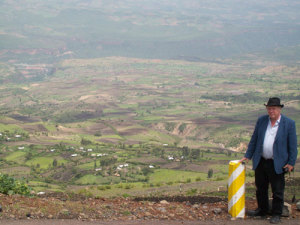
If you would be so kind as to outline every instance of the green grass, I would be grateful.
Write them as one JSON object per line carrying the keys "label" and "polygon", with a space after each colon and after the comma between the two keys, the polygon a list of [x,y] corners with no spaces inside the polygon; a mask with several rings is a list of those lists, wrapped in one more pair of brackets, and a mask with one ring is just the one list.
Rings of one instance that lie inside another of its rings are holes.
{"label": "green grass", "polygon": [[149,130],[148,132],[144,134],[140,134],[128,136],[126,136],[127,139],[136,140],[138,140],[142,142],[150,142],[168,144],[173,144],[176,140],[176,138],[171,136],[171,135],[166,134],[153,130]]}
{"label": "green grass", "polygon": [[[95,162],[93,161],[91,162],[82,164],[78,166],[78,168],[86,170],[90,170],[95,168],[94,167]],[[99,165],[99,160],[97,160],[97,165]]]}
{"label": "green grass", "polygon": [[10,133],[15,132],[26,133],[28,133],[24,130],[19,126],[14,124],[6,124],[0,123],[0,132],[9,131]]}
{"label": "green grass", "polygon": [[55,124],[48,123],[44,123],[41,125],[45,125],[44,126],[47,130],[51,132],[55,132],[56,130]]}
{"label": "green grass", "polygon": [[112,182],[116,182],[120,181],[120,179],[116,177],[103,177],[99,175],[95,175],[89,174],[82,177],[75,181],[76,184],[84,185],[99,184],[110,184]]}
{"label": "green grass", "polygon": [[[26,165],[31,166],[35,166],[35,167],[39,164],[41,169],[46,169],[50,167],[48,166],[52,167],[53,159],[52,157],[36,157],[36,158],[26,161]],[[63,163],[65,164],[69,161],[63,160],[65,159],[58,158],[57,160],[59,165]]]}
{"label": "green grass", "polygon": [[203,179],[208,175],[201,173],[197,172],[185,171],[176,170],[164,169],[158,169],[152,174],[150,176],[149,182],[152,183],[158,183],[177,182],[184,182],[188,179],[190,178],[193,182],[197,179],[195,178],[201,177],[201,179]]}
{"label": "green grass", "polygon": [[124,138],[118,135],[113,135],[115,134],[111,135],[103,135],[100,137],[94,137],[94,139],[101,139],[99,140],[107,138],[110,139],[117,139],[124,140]]}
{"label": "green grass", "polygon": [[48,191],[49,193],[49,191],[54,192],[60,192],[65,190],[59,185],[46,183],[47,182],[35,181],[31,180],[30,182],[29,180],[28,186],[29,186],[36,192]]}
{"label": "green grass", "polygon": [[28,153],[21,151],[16,151],[18,152],[14,152],[5,157],[4,159],[8,161],[11,161],[21,164],[25,161],[25,155]]}

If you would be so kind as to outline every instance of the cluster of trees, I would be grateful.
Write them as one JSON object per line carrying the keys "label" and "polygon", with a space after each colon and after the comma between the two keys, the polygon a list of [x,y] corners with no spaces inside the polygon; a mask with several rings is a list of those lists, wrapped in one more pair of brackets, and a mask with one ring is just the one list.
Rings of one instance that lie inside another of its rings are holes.
{"label": "cluster of trees", "polygon": [[113,157],[104,157],[106,158],[102,158],[100,161],[100,165],[104,167],[112,165],[116,163],[117,162],[117,158]]}
{"label": "cluster of trees", "polygon": [[21,131],[10,131],[6,130],[2,132],[0,130],[0,143],[4,141],[23,141],[29,138],[29,134]]}
{"label": "cluster of trees", "polygon": [[203,158],[204,156],[204,152],[199,149],[190,149],[186,146],[184,146],[181,150],[182,156],[184,156],[184,159],[192,159],[197,160],[195,159]]}

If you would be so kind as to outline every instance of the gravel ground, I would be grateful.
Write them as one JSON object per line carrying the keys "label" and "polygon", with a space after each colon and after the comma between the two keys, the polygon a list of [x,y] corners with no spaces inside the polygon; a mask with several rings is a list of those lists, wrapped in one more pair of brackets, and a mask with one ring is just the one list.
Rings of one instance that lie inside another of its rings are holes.
{"label": "gravel ground", "polygon": [[[132,221],[104,221],[106,222],[100,221],[81,221],[71,219],[73,220],[0,220],[0,224],[7,225],[41,225],[39,224],[46,225],[103,225],[260,225],[271,224],[266,220],[257,220],[253,219],[237,220],[233,221],[228,219],[228,220],[203,221],[171,221],[169,220],[165,221],[161,220],[151,221],[138,221],[140,220]],[[300,220],[296,219],[289,219],[283,218],[280,225],[300,225]]]}
{"label": "gravel ground", "polygon": [[[228,211],[227,201],[224,198],[203,196],[171,196],[144,198],[140,199],[124,198],[97,199],[93,198],[81,198],[81,196],[74,196],[70,197],[62,195],[48,195],[41,197],[8,196],[0,194],[0,225],[36,225],[40,224],[45,225],[134,225],[225,225],[252,225],[269,224],[269,220],[260,220],[247,218],[244,220],[231,220]],[[282,218],[282,225],[300,225],[300,211],[296,209],[296,204],[291,204],[292,210],[291,216]],[[256,200],[252,199],[246,199],[246,209],[256,209]]]}

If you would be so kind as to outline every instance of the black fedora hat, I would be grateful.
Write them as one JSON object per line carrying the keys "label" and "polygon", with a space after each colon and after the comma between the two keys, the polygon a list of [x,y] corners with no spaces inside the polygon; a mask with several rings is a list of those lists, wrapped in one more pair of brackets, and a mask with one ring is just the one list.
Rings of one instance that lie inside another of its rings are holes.
{"label": "black fedora hat", "polygon": [[280,98],[276,97],[271,97],[273,98],[269,98],[268,103],[263,105],[268,106],[278,106],[282,108],[285,106],[282,104],[280,104]]}

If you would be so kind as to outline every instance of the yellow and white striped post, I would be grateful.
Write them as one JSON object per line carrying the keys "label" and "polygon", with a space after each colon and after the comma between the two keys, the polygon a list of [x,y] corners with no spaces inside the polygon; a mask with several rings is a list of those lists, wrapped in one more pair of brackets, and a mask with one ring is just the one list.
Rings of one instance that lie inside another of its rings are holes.
{"label": "yellow and white striped post", "polygon": [[229,170],[228,191],[228,211],[232,218],[245,218],[245,166],[244,164],[239,162],[239,160],[234,160],[229,162]]}

